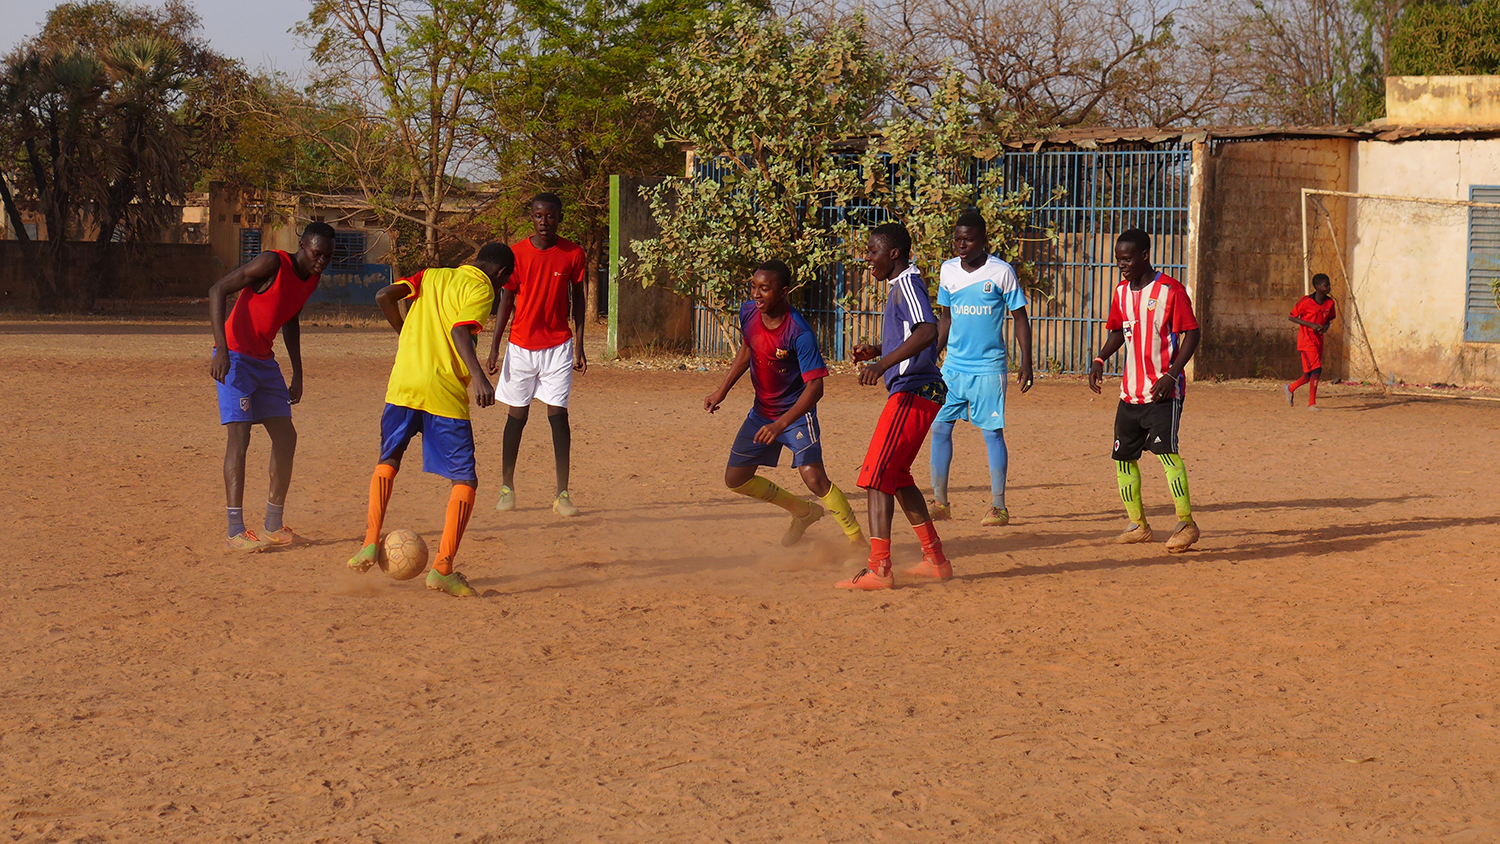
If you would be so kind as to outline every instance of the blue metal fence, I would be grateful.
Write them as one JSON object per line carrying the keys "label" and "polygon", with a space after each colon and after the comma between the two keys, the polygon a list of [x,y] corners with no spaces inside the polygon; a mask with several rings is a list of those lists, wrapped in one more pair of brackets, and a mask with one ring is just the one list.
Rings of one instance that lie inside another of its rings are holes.
{"label": "blue metal fence", "polygon": [[[1032,322],[1034,362],[1037,369],[1065,373],[1086,373],[1094,351],[1103,341],[1111,291],[1118,278],[1113,259],[1114,236],[1129,228],[1142,228],[1153,236],[1153,265],[1180,280],[1186,273],[1191,152],[1189,144],[1172,144],[1101,150],[1069,150],[1007,153],[975,168],[1003,168],[1003,192],[1031,188],[1030,230],[1023,234],[1023,259],[1033,266],[1037,284],[1029,298],[1028,313]],[[863,267],[840,264],[823,268],[794,294],[794,303],[818,332],[822,349],[832,359],[845,360],[853,344],[877,335],[883,291],[871,284]],[[695,351],[706,356],[728,356],[733,346],[708,306],[695,304]],[[827,220],[855,214],[861,224],[876,224],[885,218],[884,210],[858,202],[842,208],[822,209]],[[694,167],[698,178],[720,178],[725,163],[701,158]],[[1055,231],[1055,240],[1043,236]]]}

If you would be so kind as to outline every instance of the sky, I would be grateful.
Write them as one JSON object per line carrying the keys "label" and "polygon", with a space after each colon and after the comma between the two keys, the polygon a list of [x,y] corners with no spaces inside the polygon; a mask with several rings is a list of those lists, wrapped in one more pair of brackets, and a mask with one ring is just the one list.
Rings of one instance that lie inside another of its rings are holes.
{"label": "sky", "polygon": [[[201,35],[220,53],[243,61],[248,69],[275,69],[300,78],[306,78],[307,51],[286,31],[305,18],[311,6],[311,0],[189,0],[202,19]],[[6,22],[0,32],[0,54],[7,53],[24,39],[38,33],[48,10],[58,4],[47,0],[0,0],[0,19]],[[144,5],[161,5],[150,0],[131,0]]]}

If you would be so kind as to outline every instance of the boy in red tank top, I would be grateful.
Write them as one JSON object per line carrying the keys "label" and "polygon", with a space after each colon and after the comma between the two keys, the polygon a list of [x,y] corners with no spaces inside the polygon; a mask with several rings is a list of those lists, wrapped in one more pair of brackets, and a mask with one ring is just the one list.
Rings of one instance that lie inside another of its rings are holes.
{"label": "boy in red tank top", "polygon": [[[264,252],[216,282],[209,292],[210,321],[215,343],[210,372],[217,384],[221,421],[227,432],[224,474],[228,520],[228,548],[252,553],[268,547],[290,545],[300,539],[281,521],[297,443],[289,406],[300,401],[302,390],[299,314],[332,258],[334,230],[324,223],[311,223],[303,231],[296,254],[274,251]],[[271,481],[263,533],[246,527],[243,520],[243,496],[246,456],[252,425],[263,424],[272,441]],[[281,332],[293,370],[289,388],[272,351],[276,333]],[[239,294],[226,318],[228,296]]]}

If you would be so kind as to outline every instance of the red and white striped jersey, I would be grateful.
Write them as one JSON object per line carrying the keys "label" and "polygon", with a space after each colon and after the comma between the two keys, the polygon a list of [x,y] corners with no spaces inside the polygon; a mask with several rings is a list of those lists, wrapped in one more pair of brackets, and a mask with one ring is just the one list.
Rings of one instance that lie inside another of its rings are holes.
{"label": "red and white striped jersey", "polygon": [[[1151,387],[1169,368],[1177,350],[1182,333],[1199,327],[1192,310],[1190,298],[1182,283],[1159,271],[1154,279],[1139,290],[1132,290],[1128,281],[1123,281],[1114,289],[1106,330],[1122,330],[1125,338],[1123,352],[1125,360],[1120,399],[1131,404],[1152,403]],[[1173,398],[1183,399],[1186,378],[1179,374]]]}

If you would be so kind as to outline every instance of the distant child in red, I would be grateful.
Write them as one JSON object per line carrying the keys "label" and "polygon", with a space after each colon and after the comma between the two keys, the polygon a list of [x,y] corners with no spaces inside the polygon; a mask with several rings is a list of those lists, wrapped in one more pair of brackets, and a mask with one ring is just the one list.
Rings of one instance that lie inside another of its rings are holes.
{"label": "distant child in red", "polygon": [[1296,303],[1289,317],[1290,321],[1299,325],[1297,346],[1301,357],[1303,376],[1284,388],[1289,406],[1294,404],[1294,392],[1305,384],[1309,387],[1309,409],[1317,409],[1316,400],[1317,387],[1321,374],[1324,336],[1330,324],[1336,317],[1336,306],[1329,294],[1331,286],[1329,276],[1319,273],[1312,279],[1313,293],[1305,296]]}

